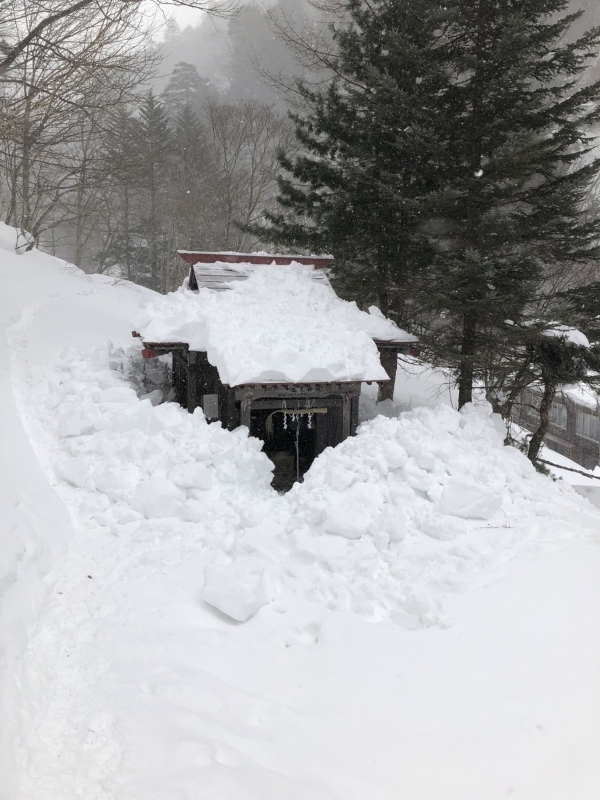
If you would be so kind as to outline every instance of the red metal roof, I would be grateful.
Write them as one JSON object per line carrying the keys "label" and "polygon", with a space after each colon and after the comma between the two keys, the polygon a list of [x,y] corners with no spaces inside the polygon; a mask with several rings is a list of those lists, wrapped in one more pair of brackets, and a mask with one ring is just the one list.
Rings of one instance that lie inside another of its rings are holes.
{"label": "red metal roof", "polygon": [[177,252],[183,260],[192,265],[200,263],[209,264],[220,263],[246,263],[258,265],[269,265],[274,262],[278,265],[288,265],[293,262],[313,266],[318,269],[322,269],[331,265],[334,260],[332,256],[316,256],[256,254],[196,251],[181,251]]}

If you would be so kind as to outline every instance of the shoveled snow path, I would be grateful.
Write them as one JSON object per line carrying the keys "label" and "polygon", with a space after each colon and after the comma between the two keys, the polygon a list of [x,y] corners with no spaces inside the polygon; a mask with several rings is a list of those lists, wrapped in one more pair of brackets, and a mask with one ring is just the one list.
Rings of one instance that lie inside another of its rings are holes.
{"label": "shoveled snow path", "polygon": [[[365,800],[429,800],[492,800],[512,796],[527,800],[587,800],[599,794],[600,696],[597,677],[600,666],[600,551],[592,534],[600,518],[586,503],[573,501],[573,529],[564,540],[544,543],[544,520],[520,559],[480,574],[480,586],[455,596],[448,609],[454,627],[410,631],[389,622],[373,625],[298,596],[291,605],[270,605],[244,625],[235,624],[200,601],[203,552],[166,519],[157,525],[112,529],[81,526],[76,505],[71,508],[74,528],[67,547],[44,578],[47,595],[42,609],[33,609],[28,646],[18,678],[17,765],[0,788],[2,800],[279,800]],[[66,275],[57,291],[32,264],[29,294],[6,291],[2,298],[25,311],[13,314],[10,341],[14,351],[12,378],[22,413],[42,459],[53,441],[36,424],[25,389],[29,367],[45,363],[75,339],[83,348],[108,339],[125,342],[128,332],[126,313],[139,302],[135,289],[124,287],[119,314],[110,312],[114,289],[104,292],[102,280]],[[11,456],[21,474],[31,474],[29,504],[40,511],[43,537],[57,546],[69,535],[65,511],[35,463],[20,454]],[[10,397],[3,395],[6,409],[18,425]]]}

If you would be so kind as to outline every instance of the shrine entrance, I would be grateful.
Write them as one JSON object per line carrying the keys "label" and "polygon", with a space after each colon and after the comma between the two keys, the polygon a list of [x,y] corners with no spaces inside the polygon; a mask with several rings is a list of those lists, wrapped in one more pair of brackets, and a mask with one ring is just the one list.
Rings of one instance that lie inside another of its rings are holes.
{"label": "shrine entrance", "polygon": [[273,399],[266,401],[256,401],[252,403],[250,433],[264,442],[263,451],[275,465],[272,484],[277,491],[288,491],[295,482],[300,482],[318,454],[330,445],[335,445],[339,440],[339,428],[341,431],[343,399],[338,397],[296,402],[285,399]]}

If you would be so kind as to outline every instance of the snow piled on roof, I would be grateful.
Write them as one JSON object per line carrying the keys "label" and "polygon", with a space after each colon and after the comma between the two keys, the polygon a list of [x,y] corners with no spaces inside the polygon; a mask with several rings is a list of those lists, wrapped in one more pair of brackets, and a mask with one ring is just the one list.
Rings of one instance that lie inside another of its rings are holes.
{"label": "snow piled on roof", "polygon": [[156,300],[140,313],[134,323],[144,340],[150,342],[185,342],[192,350],[207,351],[209,362],[218,368],[222,382],[231,386],[252,383],[355,381],[385,380],[389,377],[380,363],[374,339],[409,342],[417,340],[372,307],[369,314],[360,310],[355,303],[341,300],[329,286],[315,283],[311,278],[314,268],[296,263],[272,269],[251,271],[247,280],[233,284],[228,292],[214,292],[204,288],[195,294],[184,288]]}
{"label": "snow piled on roof", "polygon": [[560,389],[561,393],[580,405],[586,406],[591,409],[597,409],[600,404],[600,396],[596,390],[590,386],[582,383],[563,385]]}
{"label": "snow piled on roof", "polygon": [[560,324],[556,324],[553,328],[549,328],[543,331],[542,334],[547,337],[563,338],[568,342],[572,344],[585,347],[589,347],[589,340],[582,332],[575,328]]}

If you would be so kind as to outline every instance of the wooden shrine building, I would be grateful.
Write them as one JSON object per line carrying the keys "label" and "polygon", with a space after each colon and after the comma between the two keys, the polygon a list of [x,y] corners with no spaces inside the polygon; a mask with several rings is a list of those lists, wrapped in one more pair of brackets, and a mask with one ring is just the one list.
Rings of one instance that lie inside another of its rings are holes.
{"label": "wooden shrine building", "polygon": [[[336,445],[355,433],[357,428],[361,380],[264,381],[230,385],[222,379],[217,367],[210,363],[207,352],[192,348],[184,341],[158,341],[148,337],[142,328],[142,336],[144,358],[149,359],[171,353],[173,385],[176,401],[190,412],[201,406],[208,421],[219,421],[230,431],[241,425],[246,426],[252,435],[264,441],[264,450],[275,465],[273,485],[279,490],[286,490],[307,471],[315,457],[327,447]],[[236,281],[247,280],[254,270],[267,268],[274,269],[295,263],[313,267],[309,279],[329,286],[326,270],[334,260],[329,257],[286,256],[259,254],[217,253],[180,251],[180,255],[190,266],[189,276],[184,282],[184,288],[194,293],[206,288],[217,292],[229,291]],[[416,337],[394,327],[398,335],[379,340],[374,338],[380,357],[379,369],[383,368],[388,377],[376,380],[389,398],[393,392],[398,353],[415,353]]]}

